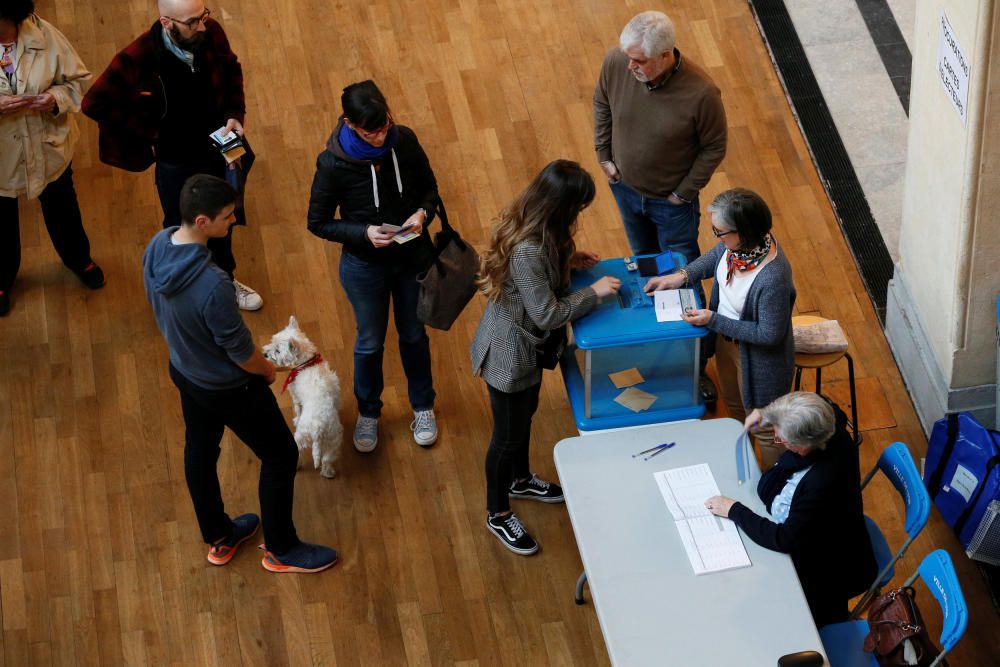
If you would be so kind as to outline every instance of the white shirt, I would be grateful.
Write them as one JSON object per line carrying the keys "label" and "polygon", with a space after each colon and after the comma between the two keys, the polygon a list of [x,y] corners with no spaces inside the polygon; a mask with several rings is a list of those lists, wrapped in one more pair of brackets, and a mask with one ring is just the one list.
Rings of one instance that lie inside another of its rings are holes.
{"label": "white shirt", "polygon": [[766,259],[753,270],[744,272],[734,271],[731,283],[726,285],[727,267],[727,261],[730,251],[727,250],[721,258],[716,271],[716,281],[719,286],[719,296],[718,313],[730,319],[739,320],[749,291],[756,277],[760,271],[768,262],[770,258]]}
{"label": "white shirt", "polygon": [[770,512],[771,516],[776,523],[781,524],[787,520],[795,490],[801,480],[811,468],[811,466],[792,474],[779,494],[773,499]]}

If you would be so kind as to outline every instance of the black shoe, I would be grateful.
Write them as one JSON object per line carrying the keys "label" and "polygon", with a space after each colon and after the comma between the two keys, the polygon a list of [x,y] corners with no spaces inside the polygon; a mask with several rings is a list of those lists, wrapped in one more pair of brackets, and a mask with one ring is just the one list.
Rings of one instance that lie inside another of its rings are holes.
{"label": "black shoe", "polygon": [[10,296],[5,291],[0,291],[0,316],[4,316],[9,314],[11,306]]}
{"label": "black shoe", "polygon": [[93,262],[89,262],[91,263],[81,271],[76,273],[81,282],[88,288],[94,290],[101,288],[106,284],[106,278],[101,268]]}
{"label": "black shoe", "polygon": [[512,513],[506,516],[489,516],[486,523],[488,528],[501,542],[505,546],[513,552],[522,555],[532,555],[538,551],[538,544],[527,532],[522,524],[515,514]]}
{"label": "black shoe", "polygon": [[718,394],[717,389],[713,381],[708,375],[704,373],[700,375],[699,382],[699,389],[703,403],[707,406],[711,406],[716,403]]}
{"label": "black shoe", "polygon": [[509,498],[515,498],[530,499],[548,503],[560,503],[564,502],[563,491],[559,485],[542,480],[533,474],[530,479],[519,481],[515,480],[512,484],[509,490]]}

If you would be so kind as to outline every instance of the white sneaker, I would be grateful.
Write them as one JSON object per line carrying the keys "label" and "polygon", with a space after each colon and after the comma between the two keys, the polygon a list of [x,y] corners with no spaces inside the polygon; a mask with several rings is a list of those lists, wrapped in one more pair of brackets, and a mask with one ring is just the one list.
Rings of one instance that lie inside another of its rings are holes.
{"label": "white sneaker", "polygon": [[263,303],[262,299],[256,291],[244,284],[234,278],[233,283],[236,290],[236,296],[238,305],[241,310],[254,311],[258,310],[262,307]]}
{"label": "white sneaker", "polygon": [[368,453],[372,451],[376,448],[378,440],[378,419],[364,416],[359,416],[354,430],[353,441],[356,450],[363,453]]}
{"label": "white sneaker", "polygon": [[424,410],[422,411],[414,411],[414,419],[410,426],[411,431],[413,431],[414,439],[417,444],[423,447],[429,447],[435,443],[438,437],[438,429],[435,416],[433,410]]}

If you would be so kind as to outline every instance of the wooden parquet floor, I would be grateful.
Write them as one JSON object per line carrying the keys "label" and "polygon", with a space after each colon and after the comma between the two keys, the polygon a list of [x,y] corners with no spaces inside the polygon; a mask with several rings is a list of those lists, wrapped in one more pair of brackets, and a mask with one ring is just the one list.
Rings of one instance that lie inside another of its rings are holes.
{"label": "wooden parquet floor", "polygon": [[[470,373],[467,349],[484,303],[477,299],[450,333],[431,333],[442,437],[430,451],[412,443],[404,379],[396,353],[388,353],[382,440],[375,454],[360,456],[347,443],[334,482],[306,470],[297,478],[296,519],[302,537],[338,547],[342,561],[319,576],[273,576],[249,547],[223,569],[207,565],[182,474],[183,423],[175,390],[167,377],[166,352],[142,293],[140,258],[146,242],[159,228],[160,212],[151,175],[114,171],[97,161],[95,125],[81,118],[84,136],[75,159],[76,182],[95,257],[109,274],[107,288],[89,293],[61,266],[44,232],[37,203],[22,203],[23,264],[10,317],[0,320],[0,652],[4,665],[601,665],[609,662],[592,605],[576,607],[571,590],[581,567],[567,514],[558,505],[517,508],[543,546],[530,560],[507,553],[484,528],[483,458],[491,429],[486,391]],[[350,387],[353,316],[335,275],[339,248],[308,235],[304,220],[315,160],[337,118],[341,87],[370,76],[384,89],[398,120],[414,128],[426,148],[455,221],[470,240],[482,245],[494,215],[548,160],[567,156],[599,174],[592,148],[591,93],[603,55],[631,15],[648,7],[630,1],[406,0],[397,2],[227,0],[212,5],[244,65],[249,108],[247,130],[259,155],[248,194],[250,227],[236,231],[237,276],[260,291],[266,306],[245,319],[262,342],[294,313]],[[800,313],[819,313],[844,324],[856,359],[866,468],[885,444],[902,439],[919,457],[926,445],[911,404],[744,0],[673,0],[656,4],[673,14],[684,53],[707,68],[723,91],[732,137],[727,157],[701,201],[730,186],[747,186],[763,194],[776,213],[776,231],[794,266]],[[63,30],[95,73],[156,17],[153,1],[39,0],[38,12]],[[956,666],[1000,663],[1000,624],[975,570],[936,515],[897,570],[911,573],[922,555],[941,545],[954,555],[971,609],[969,631],[951,658]],[[559,376],[548,374],[534,431],[533,466],[541,475],[553,478],[552,446],[575,432]],[[257,464],[249,450],[227,435],[220,467],[228,509],[256,512]],[[610,256],[626,255],[627,246],[612,196],[605,187],[583,217],[577,245]],[[867,507],[897,545],[903,521],[898,502],[884,484],[867,493]],[[846,404],[845,370],[826,373],[827,390]],[[935,630],[939,617],[924,590],[924,611]],[[351,429],[356,409],[349,399],[341,417]],[[703,224],[703,248],[714,241]],[[289,398],[279,397],[290,420]]]}

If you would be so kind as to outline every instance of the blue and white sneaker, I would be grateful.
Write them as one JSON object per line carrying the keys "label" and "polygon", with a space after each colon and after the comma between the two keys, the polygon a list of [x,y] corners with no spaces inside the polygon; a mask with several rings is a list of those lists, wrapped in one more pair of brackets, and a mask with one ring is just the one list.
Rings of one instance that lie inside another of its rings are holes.
{"label": "blue and white sneaker", "polygon": [[422,447],[429,447],[435,443],[438,437],[438,428],[435,415],[433,410],[424,410],[420,411],[414,411],[414,419],[410,426],[415,442]]}
{"label": "blue and white sneaker", "polygon": [[353,441],[356,450],[363,453],[368,453],[372,451],[376,448],[378,441],[378,418],[359,416],[354,430]]}

